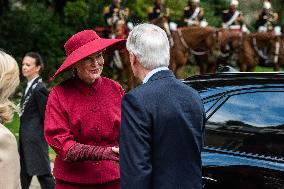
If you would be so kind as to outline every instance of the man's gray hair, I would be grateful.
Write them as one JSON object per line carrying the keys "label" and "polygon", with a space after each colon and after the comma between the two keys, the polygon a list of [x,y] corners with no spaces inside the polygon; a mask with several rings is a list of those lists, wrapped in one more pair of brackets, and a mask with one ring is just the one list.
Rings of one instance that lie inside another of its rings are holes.
{"label": "man's gray hair", "polygon": [[151,70],[160,67],[169,65],[170,55],[170,49],[169,42],[167,37],[166,32],[159,27],[155,25],[151,24],[145,24],[136,25],[133,30],[129,34],[126,45],[128,51],[136,56],[140,64],[146,69]]}

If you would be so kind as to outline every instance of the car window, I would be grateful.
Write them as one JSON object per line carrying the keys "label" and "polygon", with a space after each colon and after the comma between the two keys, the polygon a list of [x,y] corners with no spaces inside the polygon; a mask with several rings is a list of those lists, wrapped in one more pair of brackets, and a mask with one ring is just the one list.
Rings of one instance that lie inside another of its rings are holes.
{"label": "car window", "polygon": [[219,100],[218,99],[214,99],[214,100],[208,102],[204,104],[205,113],[206,112],[207,112],[212,108],[214,104],[217,104],[215,103]]}
{"label": "car window", "polygon": [[208,120],[206,126],[206,131],[205,146],[212,146],[224,149],[246,152],[248,153],[261,154],[269,156],[280,156],[284,157],[284,92],[256,92],[252,93],[237,94],[230,96],[227,100]]}

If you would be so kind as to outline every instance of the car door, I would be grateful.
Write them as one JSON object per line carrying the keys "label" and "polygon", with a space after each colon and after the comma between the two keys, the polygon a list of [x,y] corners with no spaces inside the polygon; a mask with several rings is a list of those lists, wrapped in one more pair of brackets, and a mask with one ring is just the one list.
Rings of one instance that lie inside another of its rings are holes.
{"label": "car door", "polygon": [[[202,154],[204,176],[214,180],[215,187],[222,188],[256,188],[260,189],[283,188],[284,184],[284,91],[283,87],[246,87],[245,88],[226,92],[211,98],[207,98],[204,102],[207,118],[204,150]],[[205,188],[211,188],[209,183]]]}

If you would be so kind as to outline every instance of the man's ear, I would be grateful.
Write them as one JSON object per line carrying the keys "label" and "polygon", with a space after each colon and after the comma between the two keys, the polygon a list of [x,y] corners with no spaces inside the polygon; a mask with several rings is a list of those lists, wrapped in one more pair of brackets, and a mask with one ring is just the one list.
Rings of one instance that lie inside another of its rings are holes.
{"label": "man's ear", "polygon": [[132,53],[130,53],[130,61],[131,65],[135,65],[137,63],[137,59],[135,55]]}
{"label": "man's ear", "polygon": [[133,63],[136,64],[137,64],[137,58],[134,54],[133,56]]}

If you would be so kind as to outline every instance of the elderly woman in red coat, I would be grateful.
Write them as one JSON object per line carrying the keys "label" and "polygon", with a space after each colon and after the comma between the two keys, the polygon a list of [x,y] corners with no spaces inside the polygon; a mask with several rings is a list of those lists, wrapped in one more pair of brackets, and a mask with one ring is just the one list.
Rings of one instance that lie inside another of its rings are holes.
{"label": "elderly woman in red coat", "polygon": [[118,189],[120,176],[119,172],[118,153],[118,139],[120,123],[121,102],[124,91],[118,83],[110,79],[101,76],[104,62],[103,53],[124,47],[126,40],[116,39],[107,39],[101,38],[92,30],[84,30],[72,36],[64,45],[67,57],[55,74],[54,77],[69,69],[73,69],[74,73],[74,77],[62,82],[51,90],[46,107],[45,118],[45,137],[49,145],[54,149],[57,154],[53,170],[56,181],[56,189],[75,189],[79,188],[106,189]]}

